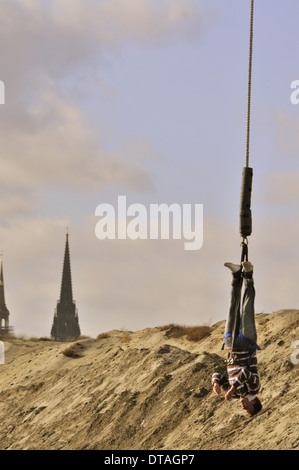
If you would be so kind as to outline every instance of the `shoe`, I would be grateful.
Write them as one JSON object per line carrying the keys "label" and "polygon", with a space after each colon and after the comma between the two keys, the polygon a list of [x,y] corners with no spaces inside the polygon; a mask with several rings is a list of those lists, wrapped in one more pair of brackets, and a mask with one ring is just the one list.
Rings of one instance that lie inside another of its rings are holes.
{"label": "shoe", "polygon": [[250,262],[246,261],[242,262],[242,265],[244,273],[244,278],[249,282],[253,282],[253,266]]}
{"label": "shoe", "polygon": [[252,273],[253,271],[253,265],[248,261],[243,261],[242,264],[244,271],[244,273]]}
{"label": "shoe", "polygon": [[234,264],[232,263],[227,262],[223,264],[225,265],[224,266],[229,268],[233,274],[237,273],[237,272],[241,271],[241,265]]}

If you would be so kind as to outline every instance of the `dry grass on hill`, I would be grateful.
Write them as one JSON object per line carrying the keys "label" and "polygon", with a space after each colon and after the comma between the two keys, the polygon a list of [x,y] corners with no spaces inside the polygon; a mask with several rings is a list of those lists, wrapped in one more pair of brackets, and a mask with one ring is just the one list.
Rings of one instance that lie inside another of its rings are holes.
{"label": "dry grass on hill", "polygon": [[170,338],[180,338],[185,336],[187,340],[196,342],[201,340],[210,334],[213,329],[209,326],[183,326],[174,324],[170,324],[161,327],[161,331],[167,330],[166,336]]}

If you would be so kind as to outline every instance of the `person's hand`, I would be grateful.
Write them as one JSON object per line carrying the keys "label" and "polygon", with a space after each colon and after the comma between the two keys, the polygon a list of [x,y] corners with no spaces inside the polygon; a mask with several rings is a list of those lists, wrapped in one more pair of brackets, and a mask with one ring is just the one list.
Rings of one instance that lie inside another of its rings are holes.
{"label": "person's hand", "polygon": [[232,386],[225,395],[225,400],[230,400],[232,397],[234,393],[234,387]]}
{"label": "person's hand", "polygon": [[217,382],[214,382],[213,387],[214,394],[215,392],[218,395],[222,394],[221,393],[221,388]]}

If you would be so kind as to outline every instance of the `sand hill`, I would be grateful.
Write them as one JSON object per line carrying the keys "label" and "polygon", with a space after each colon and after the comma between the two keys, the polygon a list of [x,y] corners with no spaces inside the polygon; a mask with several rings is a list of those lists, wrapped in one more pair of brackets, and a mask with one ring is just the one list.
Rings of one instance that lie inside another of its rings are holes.
{"label": "sand hill", "polygon": [[[207,336],[199,341],[188,340],[186,336],[174,338],[175,328],[153,328],[135,332],[112,331],[96,339],[83,339],[67,344],[48,341],[16,339],[5,341],[5,364],[0,366],[0,449],[43,450],[49,449],[162,450],[247,449],[299,449],[298,390],[298,367],[294,362],[297,350],[291,347],[294,340],[299,340],[299,310],[284,310],[273,313],[257,315],[257,326],[261,350],[258,354],[259,367],[262,385],[260,396],[264,408],[256,417],[250,418],[241,408],[237,399],[226,403],[222,394],[219,398],[212,392],[210,378],[215,366],[223,367],[224,354],[221,350],[225,322],[215,324]],[[66,356],[63,352],[68,346],[73,356]]]}

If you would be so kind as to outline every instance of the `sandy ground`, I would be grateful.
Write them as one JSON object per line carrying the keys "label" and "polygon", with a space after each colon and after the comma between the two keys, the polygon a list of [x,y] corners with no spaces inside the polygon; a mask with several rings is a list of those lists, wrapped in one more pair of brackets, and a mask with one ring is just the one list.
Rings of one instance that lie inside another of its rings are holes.
{"label": "sandy ground", "polygon": [[[185,337],[176,339],[169,336],[170,329],[154,328],[135,332],[111,331],[105,339],[82,339],[73,343],[57,343],[49,341],[16,339],[5,342],[5,364],[0,366],[0,449],[39,450],[99,449],[106,450],[188,450],[245,449],[266,450],[299,449],[298,387],[299,369],[291,355],[297,352],[291,343],[299,339],[299,310],[283,310],[270,314],[256,315],[259,343],[262,349],[258,354],[259,369],[262,386],[260,397],[264,409],[252,419],[242,410],[237,399],[226,402],[223,395],[218,397],[212,392],[210,378],[215,367],[223,367],[225,354],[221,351],[225,322],[214,325],[210,334],[199,342],[188,341]],[[77,353],[77,357],[67,357],[61,352],[71,345]]]}

